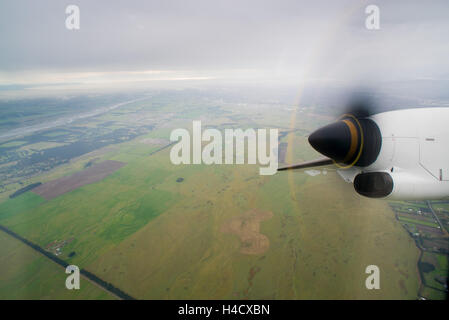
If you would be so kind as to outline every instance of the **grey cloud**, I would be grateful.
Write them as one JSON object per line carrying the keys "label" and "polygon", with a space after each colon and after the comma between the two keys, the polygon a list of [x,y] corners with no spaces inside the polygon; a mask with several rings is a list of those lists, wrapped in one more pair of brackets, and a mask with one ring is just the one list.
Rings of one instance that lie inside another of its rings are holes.
{"label": "grey cloud", "polygon": [[[449,23],[447,17],[449,1],[373,1],[381,8],[381,31],[369,31],[364,28],[364,8],[369,2],[354,0],[332,1],[197,1],[104,1],[57,1],[43,0],[39,1],[11,0],[0,3],[0,71],[9,72],[32,70],[85,71],[162,69],[167,70],[232,70],[244,69],[267,70],[284,77],[293,77],[307,71],[307,77],[339,79],[370,76],[388,79],[397,79],[427,77],[447,77],[449,73],[449,44]],[[65,7],[69,4],[79,5],[81,12],[81,31],[69,31],[65,29]]]}

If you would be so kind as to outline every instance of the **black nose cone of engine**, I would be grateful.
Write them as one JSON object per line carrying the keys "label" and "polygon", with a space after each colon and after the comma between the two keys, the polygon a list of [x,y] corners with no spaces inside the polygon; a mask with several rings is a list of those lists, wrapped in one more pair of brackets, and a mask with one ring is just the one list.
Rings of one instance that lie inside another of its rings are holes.
{"label": "black nose cone of engine", "polygon": [[345,160],[350,150],[351,144],[351,133],[349,127],[342,121],[338,121],[333,123],[319,129],[314,132],[309,136],[308,140],[312,147],[319,152],[324,155],[338,162]]}

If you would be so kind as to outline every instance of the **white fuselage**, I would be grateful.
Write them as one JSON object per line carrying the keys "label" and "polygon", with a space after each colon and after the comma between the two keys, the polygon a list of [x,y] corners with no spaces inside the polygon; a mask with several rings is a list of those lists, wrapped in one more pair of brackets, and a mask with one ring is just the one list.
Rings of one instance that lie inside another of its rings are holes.
{"label": "white fuselage", "polygon": [[393,191],[387,198],[392,199],[425,200],[449,198],[449,108],[420,108],[391,111],[377,114],[370,117],[379,127],[382,137],[382,145],[380,153],[376,161],[368,167],[360,168],[353,168],[365,172],[387,172],[392,176],[394,183]]}

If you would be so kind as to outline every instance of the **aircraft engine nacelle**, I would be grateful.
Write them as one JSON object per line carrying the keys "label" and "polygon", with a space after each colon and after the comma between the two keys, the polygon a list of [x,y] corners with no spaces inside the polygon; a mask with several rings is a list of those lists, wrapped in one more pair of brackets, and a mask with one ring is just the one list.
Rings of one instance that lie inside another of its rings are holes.
{"label": "aircraft engine nacelle", "polygon": [[352,182],[356,192],[365,197],[392,200],[444,200],[449,199],[449,108],[417,108],[397,110],[372,114],[356,110],[342,116],[336,121],[312,132],[308,138],[310,145],[325,157],[310,161],[279,168],[278,171],[335,165],[340,176],[347,182]]}
{"label": "aircraft engine nacelle", "polygon": [[358,194],[371,198],[385,198],[393,200],[424,200],[441,199],[447,197],[447,187],[443,188],[441,186],[442,182],[433,178],[425,179],[407,172],[368,172],[359,174],[354,179],[354,188]]}
{"label": "aircraft engine nacelle", "polygon": [[371,172],[367,173],[362,173],[357,175],[354,179],[354,187],[357,193],[367,197],[374,198],[383,198],[389,196],[392,192],[394,188],[394,184],[393,179],[389,173],[383,172]]}

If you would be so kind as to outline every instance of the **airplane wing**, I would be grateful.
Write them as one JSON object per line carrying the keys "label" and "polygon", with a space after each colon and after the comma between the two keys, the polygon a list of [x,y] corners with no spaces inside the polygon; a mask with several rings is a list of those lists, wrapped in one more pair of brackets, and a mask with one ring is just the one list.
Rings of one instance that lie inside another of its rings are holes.
{"label": "airplane wing", "polygon": [[297,169],[302,169],[323,166],[331,165],[335,162],[331,159],[327,158],[321,158],[315,160],[304,162],[297,164],[282,167],[278,168],[278,171],[290,170]]}

